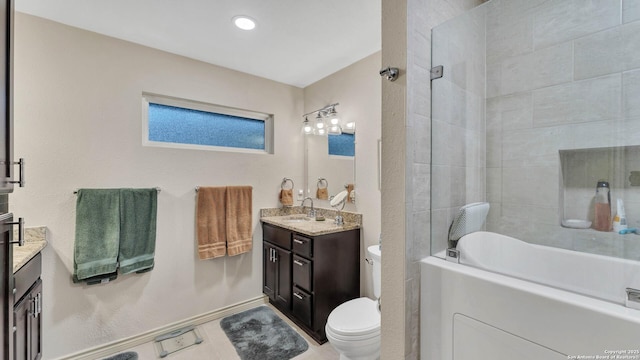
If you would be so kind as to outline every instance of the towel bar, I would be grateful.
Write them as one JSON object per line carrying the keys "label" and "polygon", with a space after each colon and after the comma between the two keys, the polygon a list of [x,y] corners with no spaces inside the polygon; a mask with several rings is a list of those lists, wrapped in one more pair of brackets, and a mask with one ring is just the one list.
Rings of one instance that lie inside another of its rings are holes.
{"label": "towel bar", "polygon": [[[157,192],[160,192],[161,190],[161,188],[159,187],[157,187],[155,188]],[[73,194],[77,194],[78,192],[78,190],[75,190],[74,189]]]}

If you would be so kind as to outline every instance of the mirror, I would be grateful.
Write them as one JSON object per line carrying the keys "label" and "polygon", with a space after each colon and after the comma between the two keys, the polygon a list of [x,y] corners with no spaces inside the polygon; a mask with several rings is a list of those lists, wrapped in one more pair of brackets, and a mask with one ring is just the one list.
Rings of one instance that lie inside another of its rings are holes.
{"label": "mirror", "polygon": [[[328,199],[342,191],[347,190],[345,186],[350,184],[355,186],[355,156],[329,155],[329,137],[334,135],[321,136],[315,135],[305,135],[305,139],[307,152],[306,161],[307,185],[307,196],[311,196],[320,207],[329,207]],[[327,188],[328,195],[327,199],[318,198],[317,193],[318,187],[323,188]],[[347,203],[346,209],[349,205],[353,206],[354,203]],[[319,179],[325,179],[320,182]]]}

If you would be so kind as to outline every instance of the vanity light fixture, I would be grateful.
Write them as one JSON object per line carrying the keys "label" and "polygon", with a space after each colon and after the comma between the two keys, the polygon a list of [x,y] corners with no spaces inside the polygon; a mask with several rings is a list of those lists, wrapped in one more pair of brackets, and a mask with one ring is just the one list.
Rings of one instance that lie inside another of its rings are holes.
{"label": "vanity light fixture", "polygon": [[325,127],[324,119],[322,116],[320,112],[319,111],[316,117],[316,121],[315,125],[317,129],[324,129]]}
{"label": "vanity light fixture", "polygon": [[253,30],[256,26],[256,21],[251,18],[247,16],[241,15],[237,16],[234,16],[232,20],[236,27],[243,30]]}
{"label": "vanity light fixture", "polygon": [[305,116],[305,120],[303,122],[303,132],[305,135],[312,134],[313,132],[313,128],[308,119],[309,118]]}
{"label": "vanity light fixture", "polygon": [[332,124],[331,126],[330,124],[328,131],[328,135],[338,135],[342,134],[342,130],[339,124]]}
{"label": "vanity light fixture", "polygon": [[[304,135],[313,134],[323,136],[329,134],[334,135],[338,135],[342,133],[342,129],[340,123],[335,107],[340,104],[336,103],[325,106],[322,108],[303,115],[304,119],[302,128]],[[312,126],[308,119],[308,115],[314,114],[316,112],[315,122]]]}

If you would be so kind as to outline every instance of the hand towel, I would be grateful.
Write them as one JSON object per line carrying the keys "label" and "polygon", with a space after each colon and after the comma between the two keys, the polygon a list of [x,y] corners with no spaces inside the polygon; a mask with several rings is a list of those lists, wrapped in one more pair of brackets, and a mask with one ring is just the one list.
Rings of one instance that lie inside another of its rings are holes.
{"label": "hand towel", "polygon": [[199,187],[197,201],[196,219],[198,248],[198,255],[201,260],[214,258],[224,256],[226,252],[226,187]]}
{"label": "hand towel", "polygon": [[228,186],[226,194],[226,222],[227,250],[229,257],[247,252],[251,250],[253,241],[252,232],[252,186]]}
{"label": "hand towel", "polygon": [[328,192],[327,188],[317,188],[317,192],[316,195],[317,199],[324,200],[328,200]]}
{"label": "hand towel", "polygon": [[119,251],[120,221],[119,206],[120,198],[118,189],[79,189],[77,193],[76,208],[76,222],[74,248],[74,278],[81,280],[104,274],[109,274],[115,272],[117,268],[117,259]]}
{"label": "hand towel", "polygon": [[154,257],[156,240],[157,206],[157,191],[154,187],[149,189],[120,189],[120,242],[119,257],[120,273],[125,274],[136,272],[143,272],[151,270],[154,265]]}
{"label": "hand towel", "polygon": [[351,195],[351,194],[354,189],[354,184],[347,184],[347,189],[348,193],[347,200],[350,204],[351,203],[353,202]]}
{"label": "hand towel", "polygon": [[282,189],[280,192],[279,199],[283,206],[293,206],[293,189]]}

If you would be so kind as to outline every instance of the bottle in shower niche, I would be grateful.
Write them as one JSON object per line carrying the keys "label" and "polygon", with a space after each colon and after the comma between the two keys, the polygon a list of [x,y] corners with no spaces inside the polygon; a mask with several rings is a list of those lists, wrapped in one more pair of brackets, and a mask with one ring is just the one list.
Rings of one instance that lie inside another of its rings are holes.
{"label": "bottle in shower niche", "polygon": [[593,227],[595,230],[602,231],[611,231],[612,224],[611,213],[610,190],[608,181],[600,180],[597,184],[595,198],[595,213]]}

